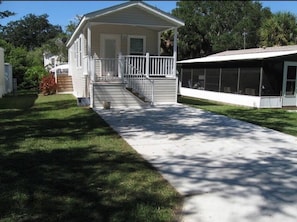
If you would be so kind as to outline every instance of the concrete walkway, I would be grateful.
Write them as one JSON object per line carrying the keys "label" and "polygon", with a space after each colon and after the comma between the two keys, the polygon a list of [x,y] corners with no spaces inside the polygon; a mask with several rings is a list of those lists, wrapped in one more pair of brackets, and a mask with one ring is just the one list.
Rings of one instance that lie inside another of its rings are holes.
{"label": "concrete walkway", "polygon": [[158,106],[148,109],[106,110],[97,110],[98,114],[128,142],[131,146],[158,169],[161,173],[185,198],[182,221],[187,222],[291,222],[297,222],[297,138],[268,129],[189,107],[177,103],[176,105]]}

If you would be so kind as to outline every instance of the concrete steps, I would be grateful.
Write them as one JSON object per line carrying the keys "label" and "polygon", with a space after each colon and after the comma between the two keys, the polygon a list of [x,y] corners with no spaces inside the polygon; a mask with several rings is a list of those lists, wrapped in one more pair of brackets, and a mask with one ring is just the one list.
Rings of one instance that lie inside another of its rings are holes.
{"label": "concrete steps", "polygon": [[145,102],[129,91],[125,88],[125,84],[121,83],[97,83],[93,85],[94,95],[94,99],[93,104],[94,108],[100,108],[104,107],[104,102],[109,102],[111,108],[117,108],[138,107],[145,107],[149,105],[149,104]]}

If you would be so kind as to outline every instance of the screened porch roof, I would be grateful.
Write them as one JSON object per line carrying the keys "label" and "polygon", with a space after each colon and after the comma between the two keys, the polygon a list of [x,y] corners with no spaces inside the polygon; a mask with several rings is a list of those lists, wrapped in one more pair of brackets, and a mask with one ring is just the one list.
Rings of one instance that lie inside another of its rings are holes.
{"label": "screened porch roof", "polygon": [[241,50],[237,50],[227,51],[211,55],[206,57],[190,59],[178,61],[177,63],[181,64],[200,63],[208,63],[221,62],[232,61],[253,60],[261,60],[270,58],[279,57],[297,54],[297,45],[292,45],[294,46],[271,47],[265,48],[260,48]]}

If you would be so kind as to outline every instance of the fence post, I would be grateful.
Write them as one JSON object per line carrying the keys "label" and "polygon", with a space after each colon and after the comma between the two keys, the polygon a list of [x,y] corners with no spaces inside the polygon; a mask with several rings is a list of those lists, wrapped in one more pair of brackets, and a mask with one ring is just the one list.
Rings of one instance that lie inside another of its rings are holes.
{"label": "fence post", "polygon": [[149,53],[146,53],[146,66],[145,73],[148,78],[149,78],[149,64],[150,66],[149,61],[149,56],[150,58]]}

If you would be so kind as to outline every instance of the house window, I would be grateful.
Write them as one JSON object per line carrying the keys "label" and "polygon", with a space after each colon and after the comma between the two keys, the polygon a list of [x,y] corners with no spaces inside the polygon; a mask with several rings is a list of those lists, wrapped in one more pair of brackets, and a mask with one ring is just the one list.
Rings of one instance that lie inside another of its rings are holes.
{"label": "house window", "polygon": [[81,67],[82,65],[82,40],[80,37],[75,44],[76,54],[76,65],[77,67]]}
{"label": "house window", "polygon": [[132,55],[144,55],[145,53],[146,42],[145,41],[145,36],[129,36],[128,41],[128,46],[129,54]]}

